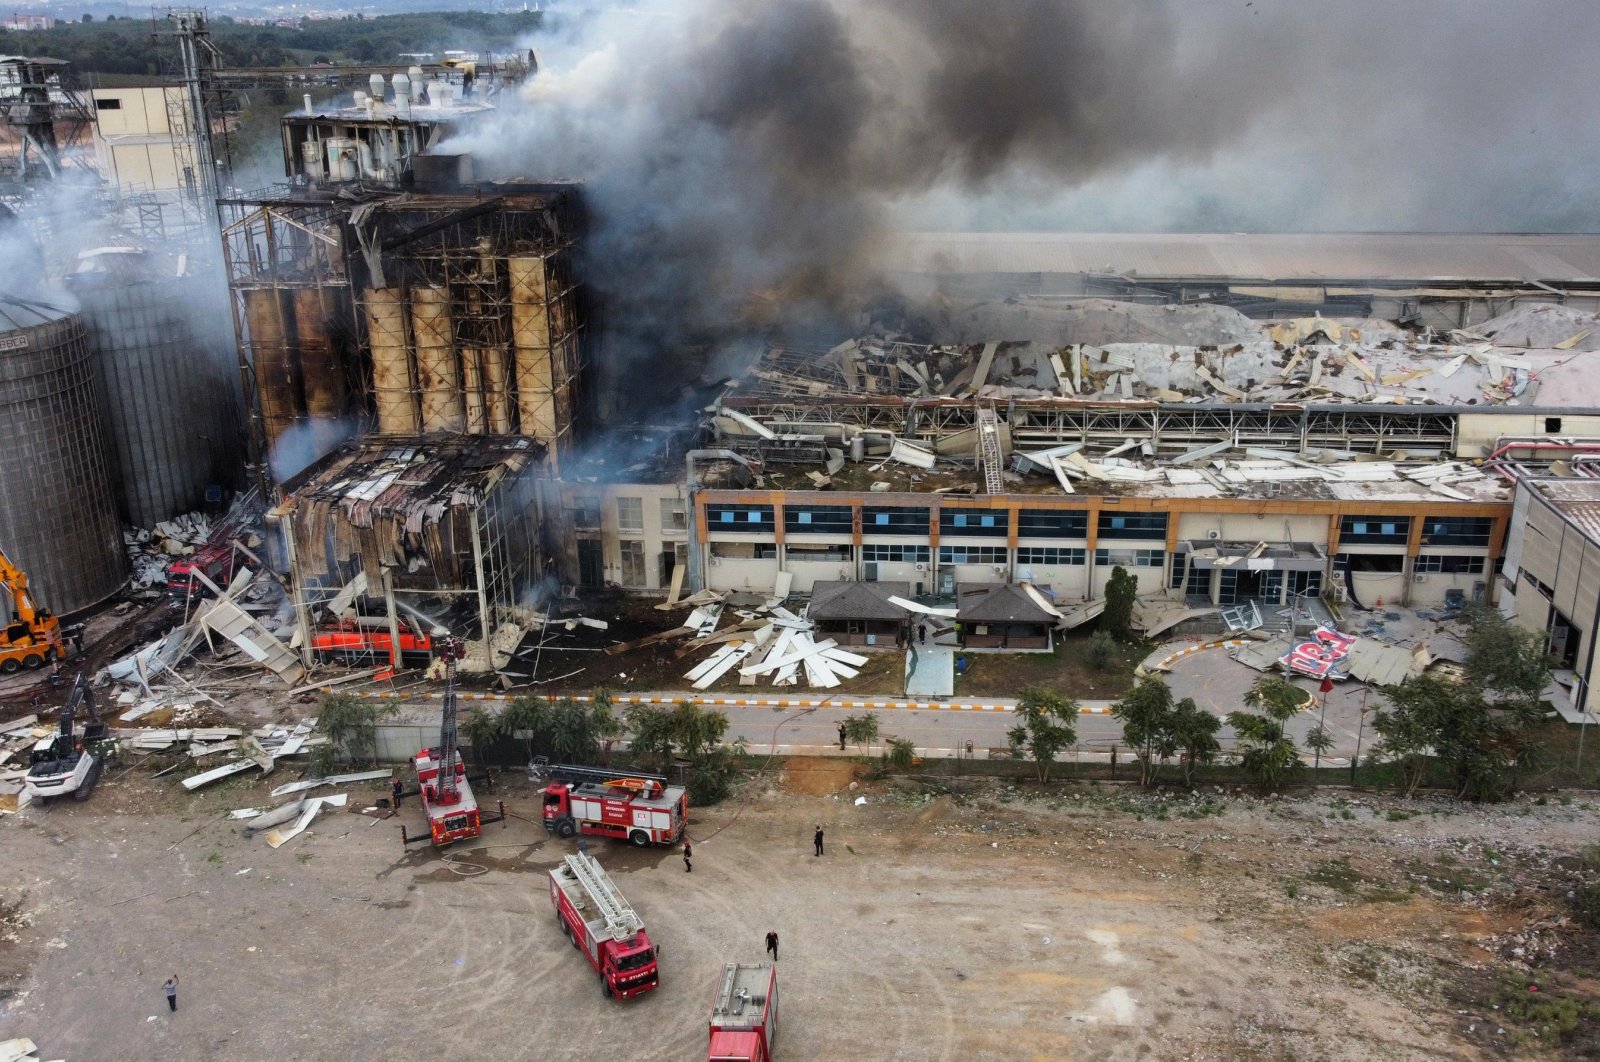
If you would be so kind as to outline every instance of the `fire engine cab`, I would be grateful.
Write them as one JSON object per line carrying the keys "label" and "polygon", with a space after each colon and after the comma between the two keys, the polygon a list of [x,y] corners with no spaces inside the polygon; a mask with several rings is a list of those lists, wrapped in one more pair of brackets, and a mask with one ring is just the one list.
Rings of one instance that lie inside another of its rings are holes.
{"label": "fire engine cab", "polygon": [[546,783],[543,800],[543,822],[546,830],[566,839],[579,833],[625,839],[639,847],[676,844],[682,837],[687,817],[687,792],[683,786],[667,786],[665,777],[629,774],[610,769],[536,763],[529,771],[533,780]]}

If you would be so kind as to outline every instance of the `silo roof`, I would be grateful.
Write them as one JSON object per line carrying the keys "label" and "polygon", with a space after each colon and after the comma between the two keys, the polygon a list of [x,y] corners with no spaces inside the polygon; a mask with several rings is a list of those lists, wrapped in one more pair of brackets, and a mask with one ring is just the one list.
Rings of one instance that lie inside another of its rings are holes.
{"label": "silo roof", "polygon": [[0,332],[31,328],[57,321],[69,316],[73,311],[66,307],[45,301],[7,296],[0,296]]}

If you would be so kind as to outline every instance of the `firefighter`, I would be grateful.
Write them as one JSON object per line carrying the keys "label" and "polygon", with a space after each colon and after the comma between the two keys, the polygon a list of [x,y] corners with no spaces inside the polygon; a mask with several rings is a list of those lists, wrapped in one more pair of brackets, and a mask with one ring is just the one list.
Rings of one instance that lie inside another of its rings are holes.
{"label": "firefighter", "polygon": [[691,861],[692,853],[692,845],[686,837],[684,844],[683,853],[683,858],[686,872],[692,872],[692,865]]}
{"label": "firefighter", "polygon": [[403,794],[403,784],[399,777],[394,777],[391,781],[392,804],[397,810],[401,805]]}
{"label": "firefighter", "polygon": [[846,726],[841,722],[838,727],[838,732],[839,746],[842,751],[846,749]]}
{"label": "firefighter", "polygon": [[815,856],[820,857],[824,854],[824,829],[819,825],[815,829],[814,838]]}
{"label": "firefighter", "polygon": [[765,941],[766,945],[766,951],[771,955],[774,962],[778,961],[779,936],[776,931],[769,930],[766,935]]}

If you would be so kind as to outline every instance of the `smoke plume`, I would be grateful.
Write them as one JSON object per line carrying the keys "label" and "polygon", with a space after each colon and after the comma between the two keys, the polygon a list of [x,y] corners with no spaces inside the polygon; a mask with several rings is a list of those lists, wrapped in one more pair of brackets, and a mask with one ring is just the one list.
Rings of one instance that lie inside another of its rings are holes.
{"label": "smoke plume", "polygon": [[751,296],[773,295],[787,308],[836,308],[860,297],[897,226],[1090,229],[1469,230],[1592,228],[1600,209],[1600,128],[1591,118],[1587,52],[1600,27],[1600,6],[1589,0],[1407,0],[1180,2],[1176,0],[680,0],[612,6],[533,41],[543,69],[495,119],[452,144],[501,177],[584,180],[595,221],[588,275],[606,299],[608,327],[627,347],[649,352],[717,331],[752,311]]}

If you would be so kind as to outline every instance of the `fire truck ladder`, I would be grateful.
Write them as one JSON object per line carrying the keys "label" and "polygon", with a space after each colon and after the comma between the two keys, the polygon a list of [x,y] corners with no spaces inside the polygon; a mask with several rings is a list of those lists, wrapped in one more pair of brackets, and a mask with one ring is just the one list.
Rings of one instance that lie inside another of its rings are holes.
{"label": "fire truck ladder", "polygon": [[458,800],[457,758],[459,754],[458,713],[456,690],[456,662],[465,655],[465,644],[458,639],[446,638],[440,651],[445,663],[445,688],[439,750],[439,774],[437,778],[438,803],[447,807]]}
{"label": "fire truck ladder", "polygon": [[978,406],[976,413],[976,424],[978,432],[978,462],[983,475],[986,493],[996,495],[1004,492],[1003,474],[1003,457],[1000,445],[996,410],[991,406]]}
{"label": "fire truck ladder", "polygon": [[644,928],[643,921],[617,891],[613,883],[593,857],[583,853],[577,853],[564,857],[569,870],[579,882],[581,882],[600,910],[613,939],[624,939],[634,936]]}
{"label": "fire truck ladder", "polygon": [[529,769],[530,778],[539,780],[572,783],[624,784],[634,780],[657,783],[664,790],[668,780],[663,776],[639,773],[625,770],[542,763],[536,759]]}

